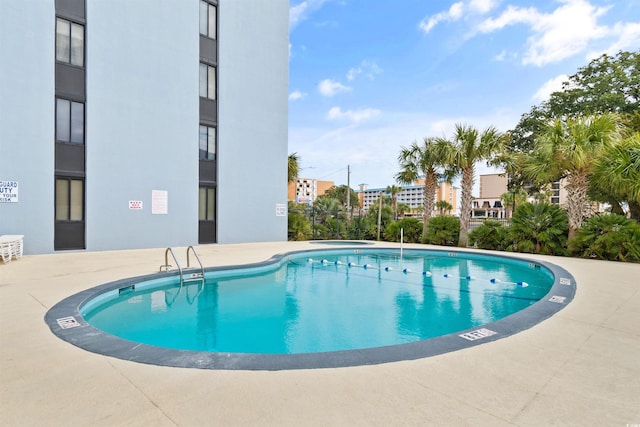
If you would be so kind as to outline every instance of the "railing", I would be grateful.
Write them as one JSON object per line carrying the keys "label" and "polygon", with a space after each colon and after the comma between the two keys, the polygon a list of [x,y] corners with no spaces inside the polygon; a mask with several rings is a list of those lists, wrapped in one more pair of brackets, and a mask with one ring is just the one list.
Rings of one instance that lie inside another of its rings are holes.
{"label": "railing", "polygon": [[[170,302],[166,300],[166,293],[165,296],[165,300],[169,306],[175,301],[182,290],[185,281],[200,280],[202,284],[196,296],[189,301],[191,304],[204,288],[204,268],[193,246],[189,246],[187,249],[187,268],[191,268],[190,255],[190,251],[194,255],[199,265],[199,271],[195,273],[190,273],[189,277],[185,277],[185,272],[179,263],[171,247],[166,248],[165,253],[165,261],[164,265],[160,265],[159,271],[168,271],[173,267],[169,262],[169,255],[170,253],[179,271],[180,281],[180,285],[177,293],[172,297]],[[187,294],[187,299],[190,299]]]}

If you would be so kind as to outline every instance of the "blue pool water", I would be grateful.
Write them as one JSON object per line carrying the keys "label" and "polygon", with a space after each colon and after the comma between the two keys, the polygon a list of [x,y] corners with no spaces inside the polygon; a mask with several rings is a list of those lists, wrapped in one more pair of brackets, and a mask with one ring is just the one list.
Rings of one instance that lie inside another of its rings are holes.
{"label": "blue pool water", "polygon": [[291,255],[274,265],[248,269],[207,272],[205,283],[187,282],[181,288],[176,277],[114,290],[99,296],[80,308],[84,319],[96,328],[127,340],[166,348],[215,352],[281,354],[293,354],[370,348],[413,342],[448,334],[492,322],[528,307],[545,296],[553,284],[554,276],[548,269],[534,263],[472,254],[411,250],[352,249],[332,251],[315,251]]}

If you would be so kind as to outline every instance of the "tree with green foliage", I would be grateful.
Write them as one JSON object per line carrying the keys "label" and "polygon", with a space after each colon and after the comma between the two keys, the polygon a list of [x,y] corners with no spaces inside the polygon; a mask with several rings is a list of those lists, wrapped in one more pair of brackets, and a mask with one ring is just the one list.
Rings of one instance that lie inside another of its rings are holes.
{"label": "tree with green foliage", "polygon": [[459,218],[451,216],[439,216],[431,219],[430,225],[426,236],[423,240],[423,243],[426,243],[438,245],[457,246],[459,242],[460,228],[460,224],[461,222]]}
{"label": "tree with green foliage", "polygon": [[378,218],[380,218],[380,235],[387,225],[393,221],[393,210],[389,202],[391,198],[384,198],[381,193],[382,201],[382,208],[380,211],[380,205],[379,200],[374,201],[368,210],[367,215],[370,221],[374,224],[374,228],[376,231],[375,235],[377,236]]}
{"label": "tree with green foliage", "polygon": [[495,127],[489,127],[481,132],[472,126],[461,124],[456,124],[454,137],[451,141],[443,138],[438,140],[441,155],[449,169],[455,170],[461,177],[461,201],[459,246],[466,247],[468,243],[468,233],[472,207],[472,192],[475,176],[475,166],[478,161],[489,160],[496,154],[502,151],[504,140],[503,136]]}
{"label": "tree with green foliage", "polygon": [[408,147],[402,147],[398,159],[401,170],[396,176],[396,180],[402,184],[412,184],[422,176],[424,176],[423,205],[423,237],[426,236],[429,224],[434,207],[435,199],[439,176],[445,164],[443,154],[443,150],[439,147],[436,138],[424,138],[422,144],[414,142]]}
{"label": "tree with green foliage", "polygon": [[565,246],[567,241],[568,221],[566,213],[556,205],[544,203],[524,203],[517,208],[513,215],[509,229],[509,233],[512,244],[508,249],[520,252],[553,255],[562,255],[566,254]]}
{"label": "tree with green foliage", "polygon": [[613,214],[609,215],[599,215],[589,218],[577,233],[571,244],[573,255],[586,258],[595,258],[616,261],[629,261],[636,262],[640,261],[640,224],[623,216]]}
{"label": "tree with green foliage", "polygon": [[288,240],[308,240],[312,235],[312,230],[311,225],[305,213],[305,205],[298,204],[293,202],[288,202]]}
{"label": "tree with green foliage", "polygon": [[502,203],[505,208],[505,213],[507,219],[511,217],[514,210],[521,204],[526,202],[527,198],[527,194],[525,190],[521,188],[514,188],[509,191],[505,193],[503,193],[500,197]]}
{"label": "tree with green foliage", "polygon": [[384,238],[386,241],[399,242],[401,241],[401,235],[402,235],[404,243],[420,243],[422,235],[422,224],[417,218],[404,218],[403,220],[390,222],[384,229]]}
{"label": "tree with green foliage", "polygon": [[393,208],[394,214],[394,220],[398,220],[398,216],[397,195],[401,193],[403,189],[400,187],[395,185],[391,185],[386,187],[385,193],[390,195],[392,199]]}
{"label": "tree with green foliage", "polygon": [[612,56],[605,54],[593,60],[587,65],[581,68],[564,82],[560,91],[552,93],[549,99],[537,106],[533,106],[530,112],[523,114],[517,126],[509,132],[510,136],[510,147],[513,151],[525,153],[533,153],[536,138],[542,134],[548,122],[552,119],[602,114],[611,112],[621,114],[631,121],[640,112],[640,51],[632,52],[620,51],[617,55]]}
{"label": "tree with green foliage", "polygon": [[453,206],[445,200],[440,200],[435,203],[435,207],[439,210],[439,215],[441,216],[445,216],[448,211],[449,215],[450,213],[453,208]]}
{"label": "tree with green foliage", "polygon": [[351,209],[358,209],[359,205],[359,201],[357,193],[352,189],[349,188],[349,191],[347,191],[348,187],[345,185],[338,186],[333,186],[325,191],[326,192],[317,198],[326,198],[335,199],[341,204],[345,207],[347,206],[347,193],[349,193],[349,197],[350,205]]}
{"label": "tree with green foliage", "polygon": [[469,244],[481,249],[496,250],[505,250],[509,244],[509,236],[508,229],[500,222],[488,219],[483,222],[483,224],[470,231],[469,236]]}
{"label": "tree with green foliage", "polygon": [[550,183],[566,177],[567,203],[567,208],[569,220],[569,237],[573,237],[581,225],[584,217],[588,214],[590,203],[587,193],[589,188],[589,179],[595,165],[595,159],[603,153],[606,148],[614,143],[619,135],[619,120],[617,115],[607,113],[595,116],[560,119],[555,120],[547,126],[543,134],[537,140],[535,154],[529,156],[524,167],[524,173],[532,180],[541,184]]}
{"label": "tree with green foliage", "polygon": [[626,52],[620,51],[615,57],[604,54],[593,60],[586,66],[579,69],[577,73],[569,77],[567,81],[563,83],[562,90],[552,93],[546,104],[547,109],[552,117],[575,116],[587,113],[596,114],[609,112],[613,113],[626,114],[640,111],[640,52]]}
{"label": "tree with green foliage", "polygon": [[354,216],[352,220],[348,222],[347,229],[347,239],[364,240],[374,240],[376,236],[376,222],[372,220],[371,215],[357,215],[359,216]]}
{"label": "tree with green foliage", "polygon": [[295,181],[298,177],[300,169],[299,165],[300,159],[299,155],[296,153],[291,153],[288,157],[288,182]]}
{"label": "tree with green foliage", "polygon": [[593,173],[590,178],[590,183],[593,197],[597,200],[601,200],[611,204],[614,213],[623,213],[622,204],[628,205],[632,220],[640,221],[640,133],[636,132],[619,141],[605,148],[601,155],[596,158]]}
{"label": "tree with green foliage", "polygon": [[397,213],[398,217],[404,217],[404,216],[406,213],[411,211],[411,209],[409,205],[404,203],[397,203]]}

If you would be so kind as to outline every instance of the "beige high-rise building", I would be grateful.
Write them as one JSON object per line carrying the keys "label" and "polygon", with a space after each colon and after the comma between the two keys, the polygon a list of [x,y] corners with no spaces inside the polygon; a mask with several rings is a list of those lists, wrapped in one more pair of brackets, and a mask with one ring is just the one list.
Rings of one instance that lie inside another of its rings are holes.
{"label": "beige high-rise building", "polygon": [[300,203],[310,204],[314,202],[316,198],[324,194],[329,189],[334,186],[334,181],[323,181],[311,178],[298,178],[294,181],[288,183],[288,200]]}
{"label": "beige high-rise building", "polygon": [[497,173],[493,174],[479,175],[479,181],[480,196],[472,201],[472,217],[477,218],[497,218],[499,219],[506,218],[506,211],[501,200],[501,196],[508,191],[508,176],[504,173]]}

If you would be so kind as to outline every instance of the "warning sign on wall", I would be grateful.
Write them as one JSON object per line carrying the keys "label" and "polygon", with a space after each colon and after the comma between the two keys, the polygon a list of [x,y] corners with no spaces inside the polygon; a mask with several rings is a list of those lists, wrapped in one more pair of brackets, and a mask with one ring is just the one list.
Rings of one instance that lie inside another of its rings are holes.
{"label": "warning sign on wall", "polygon": [[19,187],[17,181],[10,181],[0,180],[0,203],[18,203],[18,199]]}

